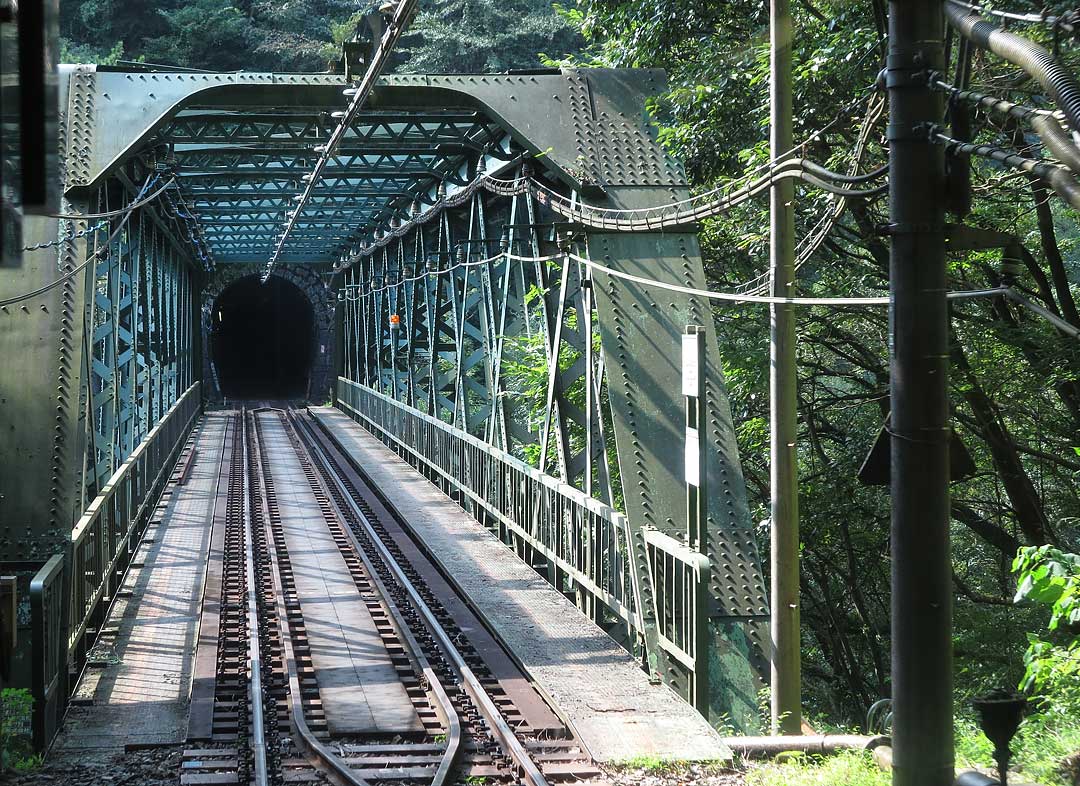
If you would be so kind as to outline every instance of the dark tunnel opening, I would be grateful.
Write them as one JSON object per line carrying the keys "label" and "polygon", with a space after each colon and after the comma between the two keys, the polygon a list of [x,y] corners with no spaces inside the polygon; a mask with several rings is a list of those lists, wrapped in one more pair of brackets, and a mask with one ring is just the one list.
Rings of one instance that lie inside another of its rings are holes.
{"label": "dark tunnel opening", "polygon": [[211,350],[222,395],[229,398],[270,399],[307,397],[314,352],[314,313],[312,305],[303,290],[275,275],[262,285],[258,276],[250,276],[231,284],[217,298],[213,307],[211,334]]}

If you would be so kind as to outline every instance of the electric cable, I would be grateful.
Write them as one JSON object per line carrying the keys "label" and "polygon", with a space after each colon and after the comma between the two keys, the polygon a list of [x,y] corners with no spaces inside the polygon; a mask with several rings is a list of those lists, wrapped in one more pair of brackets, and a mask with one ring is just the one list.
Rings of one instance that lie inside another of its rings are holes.
{"label": "electric cable", "polygon": [[[427,223],[444,210],[462,204],[481,187],[497,195],[512,196],[524,193],[526,189],[521,178],[510,180],[496,178],[481,172],[463,188],[450,197],[440,196],[435,203],[425,211],[414,216],[399,226],[392,228],[354,252],[347,262],[343,260],[335,265],[335,270],[346,269],[358,259],[369,256],[395,239],[402,237],[417,226]],[[788,151],[743,173],[738,180],[743,180],[758,173],[773,169],[796,152],[815,140],[847,118],[848,114],[874,94],[875,87],[871,85],[862,91],[860,96],[844,105],[831,121],[811,133]],[[711,195],[717,194],[731,188],[730,183],[699,194],[658,207],[663,208],[695,203]],[[546,189],[551,194],[558,194],[537,181],[533,181],[536,188]],[[655,207],[638,210],[652,211],[659,208]],[[844,178],[839,173],[829,173]]]}
{"label": "electric cable", "polygon": [[1073,208],[1080,209],[1080,185],[1069,169],[1063,166],[1026,157],[1012,151],[992,145],[963,142],[936,131],[930,133],[933,140],[945,145],[946,149],[964,155],[973,155],[996,161],[1015,170],[1024,172],[1043,180],[1065,201]]}
{"label": "electric cable", "polygon": [[[428,277],[442,275],[463,267],[470,267],[502,261],[515,261],[527,263],[549,262],[558,259],[574,260],[590,269],[604,273],[613,277],[656,288],[709,299],[738,303],[779,304],[814,306],[874,306],[889,305],[890,296],[852,297],[831,297],[815,298],[799,297],[787,298],[714,291],[674,284],[623,272],[576,254],[567,252],[552,255],[531,257],[518,255],[504,251],[489,257],[471,261],[460,262],[451,267],[432,270],[378,287],[368,289],[358,296],[345,296],[351,302],[357,302],[366,295],[381,292]],[[1005,295],[1007,287],[989,289],[956,291],[947,293],[947,299],[956,300]],[[345,289],[363,287],[359,285],[347,285]]]}
{"label": "electric cable", "polygon": [[284,229],[261,277],[263,284],[268,279],[283,251],[288,239],[300,216],[322,178],[322,174],[369,95],[389,56],[392,49],[402,35],[415,13],[418,0],[398,0],[393,16],[378,44],[360,84],[346,89],[345,94],[351,96],[351,101],[345,111],[332,113],[341,120],[336,128],[332,131],[325,145],[315,148],[318,158],[311,174],[305,175],[306,185],[302,193],[297,198],[298,204],[288,216]]}
{"label": "electric cable", "polygon": [[[799,271],[815,254],[838,223],[847,208],[847,200],[841,196],[822,217],[809,233],[800,239],[796,251],[795,272]],[[849,175],[857,173],[870,138],[871,131],[883,114],[886,104],[885,96],[879,94],[877,104],[871,103],[858,133],[849,168]],[[771,286],[771,270],[765,270],[749,281],[735,288],[735,292],[754,294],[765,294]]]}
{"label": "electric cable", "polygon": [[70,214],[64,213],[48,214],[49,218],[68,220],[82,220],[112,218],[149,203],[161,196],[168,188],[176,182],[176,178],[171,178],[155,192],[116,210],[97,213],[77,214],[79,213]]}
{"label": "electric cable", "polygon": [[1028,39],[998,27],[977,14],[967,10],[966,5],[955,0],[946,0],[944,10],[950,25],[961,35],[975,45],[994,54],[1019,67],[1040,84],[1064,113],[1073,129],[1080,129],[1080,85],[1070,72],[1048,51]]}
{"label": "electric cable", "polygon": [[[740,303],[779,304],[813,306],[873,306],[888,305],[891,301],[890,296],[868,297],[848,297],[818,298],[796,297],[791,298],[719,292],[677,285],[619,271],[586,258],[573,254],[567,254],[570,258],[590,268],[614,277],[657,288],[703,298]],[[960,291],[946,293],[947,298],[951,300],[978,298],[1005,294],[1005,287],[991,289]]]}
{"label": "electric cable", "polygon": [[1080,18],[1080,13],[1074,11],[1058,16],[1050,15],[1044,12],[1040,13],[1022,13],[1006,11],[979,6],[960,0],[948,0],[974,13],[979,13],[1013,21],[1035,24],[1044,24],[1051,27],[1056,27],[1071,34],[1076,32],[1076,26]]}
{"label": "electric cable", "polygon": [[967,89],[961,89],[940,79],[931,77],[931,87],[948,93],[958,100],[975,105],[982,108],[1023,120],[1029,120],[1038,116],[1053,116],[1054,111],[1025,106],[998,97]]}
{"label": "electric cable", "polygon": [[[129,206],[123,216],[101,246],[83,262],[67,273],[47,284],[32,291],[0,300],[0,308],[39,296],[73,277],[99,258],[110,248],[112,243],[118,236],[134,211],[133,207]],[[144,184],[132,205],[136,204],[145,192],[152,179],[148,178]]]}

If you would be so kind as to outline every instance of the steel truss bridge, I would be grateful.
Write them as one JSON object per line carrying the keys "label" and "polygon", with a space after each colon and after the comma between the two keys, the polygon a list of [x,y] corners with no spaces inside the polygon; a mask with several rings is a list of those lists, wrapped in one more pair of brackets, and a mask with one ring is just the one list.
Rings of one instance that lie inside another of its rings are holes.
{"label": "steel truss bridge", "polygon": [[[526,178],[570,199],[621,209],[644,208],[688,197],[683,170],[658,146],[644,100],[663,89],[663,73],[645,70],[566,70],[500,75],[382,77],[327,165],[271,274],[301,288],[315,311],[314,352],[325,363],[312,374],[311,398],[330,399],[451,495],[708,717],[740,723],[754,715],[767,644],[768,609],[709,305],[696,296],[660,290],[581,265],[582,254],[620,272],[692,288],[706,285],[693,229],[627,233],[576,224],[554,210],[545,190],[515,187]],[[61,69],[59,130],[64,219],[31,214],[5,228],[5,265],[16,259],[20,275],[0,275],[0,434],[0,546],[32,609],[34,638],[20,641],[14,674],[35,687],[39,738],[48,739],[65,702],[69,678],[92,645],[160,489],[205,402],[222,398],[210,339],[216,300],[231,284],[261,275],[343,103],[344,77],[331,75],[183,73],[77,66]],[[687,331],[699,357],[701,388],[687,399],[681,379]],[[686,450],[687,401],[701,409],[698,452]],[[696,504],[688,505],[687,465],[701,457]]]}

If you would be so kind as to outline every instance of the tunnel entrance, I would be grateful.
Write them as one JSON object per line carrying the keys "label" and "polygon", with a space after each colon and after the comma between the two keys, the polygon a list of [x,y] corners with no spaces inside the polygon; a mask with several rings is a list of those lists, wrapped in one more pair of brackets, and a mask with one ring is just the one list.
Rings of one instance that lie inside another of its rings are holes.
{"label": "tunnel entrance", "polygon": [[231,398],[277,399],[307,397],[312,367],[314,343],[314,314],[312,305],[303,291],[292,283],[273,275],[264,285],[257,275],[238,280],[223,290],[214,303],[211,321],[211,350],[222,395]]}

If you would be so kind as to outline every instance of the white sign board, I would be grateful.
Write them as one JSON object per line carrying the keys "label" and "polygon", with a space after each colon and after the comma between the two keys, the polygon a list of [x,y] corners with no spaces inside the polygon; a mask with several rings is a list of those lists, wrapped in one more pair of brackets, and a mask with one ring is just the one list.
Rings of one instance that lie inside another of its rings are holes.
{"label": "white sign board", "polygon": [[700,452],[699,433],[697,429],[686,428],[685,455],[685,467],[686,483],[700,488],[700,461],[699,463]]}
{"label": "white sign board", "polygon": [[701,334],[682,334],[682,393],[686,396],[696,397],[699,393],[699,387],[698,348]]}

